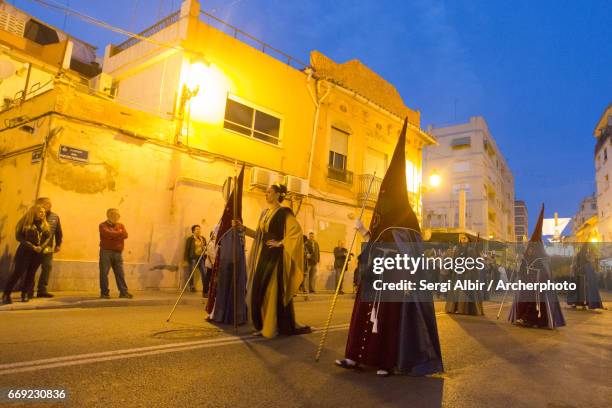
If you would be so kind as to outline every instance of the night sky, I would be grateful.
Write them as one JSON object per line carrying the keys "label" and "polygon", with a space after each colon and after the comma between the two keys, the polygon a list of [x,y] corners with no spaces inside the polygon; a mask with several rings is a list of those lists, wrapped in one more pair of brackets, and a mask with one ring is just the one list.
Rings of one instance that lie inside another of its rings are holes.
{"label": "night sky", "polygon": [[[557,211],[562,218],[574,215],[582,198],[594,191],[593,130],[604,109],[612,100],[612,2],[606,0],[572,1],[442,1],[436,0],[368,1],[202,0],[202,8],[297,58],[308,63],[310,50],[318,50],[339,62],[357,58],[397,87],[407,106],[422,112],[422,127],[465,121],[471,116],[482,115],[515,176],[516,198],[527,201],[531,230],[541,202],[545,202],[547,218]],[[179,0],[58,0],[74,9],[130,31],[140,31],[179,7]],[[40,6],[31,0],[8,1],[45,21],[99,47],[101,55],[106,44],[122,42],[125,37]]]}

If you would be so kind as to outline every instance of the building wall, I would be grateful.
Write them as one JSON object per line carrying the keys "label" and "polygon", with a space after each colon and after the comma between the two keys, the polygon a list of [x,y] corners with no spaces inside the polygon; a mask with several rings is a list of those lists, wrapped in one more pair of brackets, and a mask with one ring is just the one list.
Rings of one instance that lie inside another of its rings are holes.
{"label": "building wall", "polygon": [[612,104],[603,113],[601,118],[596,127],[594,134],[597,139],[597,144],[595,152],[595,167],[596,187],[598,214],[598,222],[597,226],[603,240],[606,242],[612,241],[612,191],[610,188],[610,178],[612,178],[612,157],[607,155],[612,155]]}
{"label": "building wall", "polygon": [[[465,188],[467,204],[466,228],[487,237],[509,241],[514,241],[514,182],[512,174],[487,127],[485,120],[480,117],[472,117],[468,123],[435,128],[431,130],[440,145],[427,147],[424,152],[423,174],[426,179],[433,173],[439,174],[442,184],[436,188],[430,188],[424,196],[425,222],[427,226],[438,228],[458,228],[458,209],[459,191]],[[462,138],[470,138],[469,146],[453,148],[452,144],[463,143]]]}
{"label": "building wall", "polygon": [[[339,240],[352,241],[354,218],[359,214],[362,185],[358,176],[372,171],[365,162],[368,147],[391,157],[403,119],[328,80],[318,80],[199,21],[186,1],[182,6],[183,19],[155,34],[156,40],[179,41],[191,52],[164,51],[151,42],[141,42],[115,55],[107,46],[104,72],[111,76],[118,95],[116,102],[55,81],[54,89],[0,115],[0,123],[20,116],[36,130],[30,135],[17,127],[0,130],[0,150],[17,158],[2,156],[0,201],[10,216],[0,219],[1,246],[7,266],[16,245],[11,235],[17,220],[37,196],[35,187],[40,180],[39,196],[51,197],[54,209],[61,217],[66,239],[55,259],[50,290],[96,290],[98,286],[98,224],[104,220],[106,208],[118,208],[129,233],[124,254],[127,282],[131,289],[178,287],[184,242],[192,224],[202,224],[206,236],[219,220],[224,206],[221,191],[224,179],[235,174],[235,161],[246,164],[243,213],[245,224],[254,228],[265,203],[263,190],[248,183],[253,166],[306,179],[312,158],[310,193],[305,197],[294,196],[286,205],[292,206],[305,233],[314,230],[322,249],[318,288],[333,288],[333,248]],[[280,144],[272,145],[224,129],[223,122],[228,95],[281,118]],[[348,170],[355,174],[352,184],[330,180],[327,168],[331,127],[344,128],[349,134]],[[412,110],[414,120],[407,139],[407,159],[415,170],[410,176],[412,200],[418,211],[420,201],[421,147],[432,141],[418,130],[418,115]],[[184,85],[193,90],[199,85],[199,93],[188,102],[182,127],[176,112]],[[78,162],[59,158],[60,145],[88,151],[88,162]],[[18,151],[25,147],[40,147],[50,134],[41,176],[41,164],[31,164],[31,151]],[[320,97],[329,91],[328,96],[320,105],[318,118],[311,94]],[[368,226],[372,211],[368,208],[364,218]],[[181,143],[174,143],[178,128]],[[8,276],[8,270],[1,270],[0,278]],[[172,114],[162,113],[172,107]],[[376,175],[381,178],[386,167]]]}
{"label": "building wall", "polygon": [[515,238],[517,242],[521,242],[529,238],[528,219],[528,213],[526,205],[524,201],[520,200],[516,200],[514,204],[515,230]]}
{"label": "building wall", "polygon": [[576,232],[582,228],[584,223],[591,219],[593,217],[598,215],[596,194],[594,192],[593,194],[584,198],[580,203],[579,208],[577,212],[572,219],[572,234],[576,236]]}

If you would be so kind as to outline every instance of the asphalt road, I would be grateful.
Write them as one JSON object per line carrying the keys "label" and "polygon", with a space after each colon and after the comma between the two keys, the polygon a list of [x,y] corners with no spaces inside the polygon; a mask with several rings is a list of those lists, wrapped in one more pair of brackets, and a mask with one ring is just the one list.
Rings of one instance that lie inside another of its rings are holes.
{"label": "asphalt road", "polygon": [[[514,327],[502,319],[496,321],[497,304],[486,304],[486,317],[450,316],[439,312],[438,323],[446,372],[439,376],[420,378],[401,376],[378,378],[371,370],[347,371],[335,367],[332,360],[342,357],[353,300],[345,295],[339,302],[321,361],[313,361],[321,333],[268,340],[251,337],[249,327],[241,327],[236,334],[231,327],[219,327],[206,323],[200,307],[192,305],[180,306],[172,322],[166,323],[169,306],[151,306],[13,311],[0,313],[0,389],[63,389],[69,393],[65,401],[13,403],[0,402],[0,406],[117,407],[370,407],[386,406],[411,407],[533,407],[565,408],[580,407],[610,407],[612,398],[612,311],[601,312],[564,310],[568,326],[554,331]],[[328,301],[295,302],[299,322],[321,328],[327,315]]]}

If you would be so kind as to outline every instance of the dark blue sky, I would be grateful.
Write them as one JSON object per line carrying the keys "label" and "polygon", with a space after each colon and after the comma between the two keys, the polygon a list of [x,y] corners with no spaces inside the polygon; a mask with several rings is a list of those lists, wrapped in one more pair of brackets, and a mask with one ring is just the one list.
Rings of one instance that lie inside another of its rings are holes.
{"label": "dark blue sky", "polygon": [[[319,50],[339,62],[357,58],[395,85],[409,107],[421,110],[423,126],[466,120],[473,115],[484,116],[515,177],[516,198],[526,200],[532,226],[541,202],[545,202],[548,216],[557,210],[561,216],[573,216],[582,198],[594,191],[593,129],[603,110],[612,100],[612,2],[606,0],[572,1],[492,1],[488,0],[452,1],[428,0],[384,1],[313,0],[309,1],[265,0],[202,0],[202,8],[307,63],[310,50]],[[140,31],[180,6],[179,0],[56,0],[87,14],[128,30]],[[125,39],[119,35],[85,23],[39,6],[31,0],[8,1],[59,28],[64,28],[73,35],[98,46],[100,54],[107,43],[116,43]]]}

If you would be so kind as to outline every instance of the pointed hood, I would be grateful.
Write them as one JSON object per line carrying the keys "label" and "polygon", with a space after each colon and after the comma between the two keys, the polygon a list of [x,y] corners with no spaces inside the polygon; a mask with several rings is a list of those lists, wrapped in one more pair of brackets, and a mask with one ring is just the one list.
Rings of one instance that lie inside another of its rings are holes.
{"label": "pointed hood", "polygon": [[220,221],[218,230],[217,235],[217,239],[220,239],[227,231],[231,229],[231,222],[233,218],[233,210],[234,194],[237,194],[237,217],[242,223],[242,194],[243,186],[244,170],[245,166],[243,165],[240,172],[235,186],[230,194],[225,206],[223,214]]}
{"label": "pointed hood", "polygon": [[544,214],[544,204],[542,204],[540,213],[533,232],[532,233],[530,240],[530,242],[541,242],[542,240],[542,233]]}
{"label": "pointed hood", "polygon": [[381,184],[370,227],[371,240],[379,240],[382,232],[391,227],[402,227],[412,229],[420,233],[420,229],[417,218],[409,202],[406,177],[406,164],[405,151],[407,124],[407,119],[405,119],[402,129],[389,166]]}

